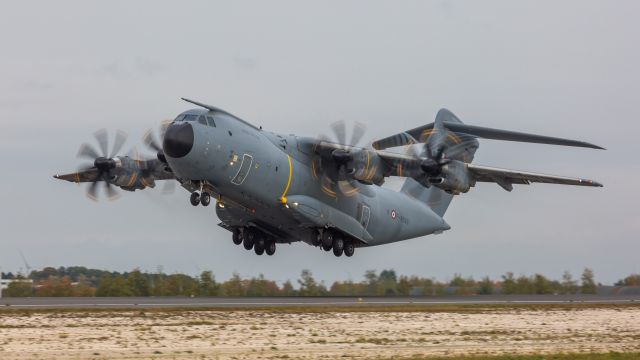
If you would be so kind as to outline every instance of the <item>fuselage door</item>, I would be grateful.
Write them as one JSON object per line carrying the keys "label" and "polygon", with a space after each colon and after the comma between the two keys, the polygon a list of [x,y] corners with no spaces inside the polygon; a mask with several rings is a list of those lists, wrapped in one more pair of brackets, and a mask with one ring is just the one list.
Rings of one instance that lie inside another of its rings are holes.
{"label": "fuselage door", "polygon": [[242,160],[240,167],[237,173],[233,178],[231,182],[236,185],[241,185],[249,174],[252,164],[253,160],[252,156],[248,154],[244,154]]}
{"label": "fuselage door", "polygon": [[367,229],[369,223],[370,215],[370,210],[369,206],[361,202],[358,206],[358,220],[361,225],[364,229]]}

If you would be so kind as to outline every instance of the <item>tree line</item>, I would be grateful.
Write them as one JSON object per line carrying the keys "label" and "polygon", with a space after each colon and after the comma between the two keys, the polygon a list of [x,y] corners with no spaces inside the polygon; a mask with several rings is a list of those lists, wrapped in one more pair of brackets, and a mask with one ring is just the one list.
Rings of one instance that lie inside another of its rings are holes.
{"label": "tree line", "polygon": [[[191,276],[183,274],[166,274],[161,271],[151,272],[144,272],[138,269],[123,273],[77,267],[48,267],[41,270],[32,271],[27,277],[10,273],[2,274],[3,279],[29,279],[34,282],[16,281],[11,283],[3,292],[3,296],[23,297],[30,296],[56,297],[75,296],[268,296],[409,296],[520,294],[574,294],[579,293],[592,294],[597,292],[597,286],[592,269],[585,268],[579,279],[574,279],[571,273],[566,270],[560,280],[549,279],[540,274],[515,276],[512,272],[507,272],[498,279],[491,279],[487,277],[477,280],[456,273],[450,281],[444,282],[432,278],[398,275],[391,269],[378,272],[374,270],[366,271],[361,281],[335,281],[329,287],[323,281],[317,281],[309,270],[303,270],[295,284],[288,280],[280,285],[276,282],[265,278],[262,274],[256,277],[243,278],[235,272],[227,281],[217,282],[212,271],[203,271],[199,276]],[[640,274],[632,274],[616,283],[617,286],[640,286]]]}

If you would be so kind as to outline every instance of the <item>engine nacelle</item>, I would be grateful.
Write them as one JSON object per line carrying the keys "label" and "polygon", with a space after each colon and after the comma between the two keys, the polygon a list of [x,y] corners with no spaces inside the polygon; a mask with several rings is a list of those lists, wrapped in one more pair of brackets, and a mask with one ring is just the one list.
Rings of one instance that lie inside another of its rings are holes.
{"label": "engine nacelle", "polygon": [[147,188],[155,188],[155,180],[164,180],[173,178],[173,174],[170,168],[164,163],[156,159],[142,160],[136,160],[127,156],[115,158],[118,165],[112,175],[108,180],[110,183],[128,191],[141,190]]}
{"label": "engine nacelle", "polygon": [[441,168],[441,172],[439,176],[427,179],[430,184],[455,195],[468,192],[470,188],[474,186],[475,182],[468,172],[466,164],[460,161],[452,160]]}
{"label": "engine nacelle", "polygon": [[359,151],[355,151],[352,153],[353,159],[352,163],[353,169],[353,178],[363,183],[381,185],[384,183],[384,165],[381,159],[374,151],[364,149]]}

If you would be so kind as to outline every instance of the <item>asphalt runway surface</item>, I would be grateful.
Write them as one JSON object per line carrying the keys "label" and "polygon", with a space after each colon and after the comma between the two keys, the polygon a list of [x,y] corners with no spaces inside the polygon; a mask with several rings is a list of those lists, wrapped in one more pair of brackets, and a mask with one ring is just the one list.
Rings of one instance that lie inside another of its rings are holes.
{"label": "asphalt runway surface", "polygon": [[29,298],[0,298],[0,306],[5,309],[30,308],[48,309],[59,308],[76,308],[80,309],[103,308],[173,308],[182,307],[205,308],[264,308],[291,307],[370,306],[453,305],[531,304],[640,304],[640,295],[616,295],[612,296],[590,295],[511,295],[507,296],[491,295],[482,296],[449,296],[427,297],[276,297],[196,297],[192,298],[182,297],[134,297],[48,298],[33,297]]}

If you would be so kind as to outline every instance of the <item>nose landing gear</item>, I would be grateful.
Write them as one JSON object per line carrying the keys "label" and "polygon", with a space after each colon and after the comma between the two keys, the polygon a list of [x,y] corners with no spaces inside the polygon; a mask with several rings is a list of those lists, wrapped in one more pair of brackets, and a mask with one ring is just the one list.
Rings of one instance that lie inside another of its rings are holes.
{"label": "nose landing gear", "polygon": [[209,205],[211,201],[211,197],[209,193],[205,192],[204,192],[200,195],[200,199],[202,206],[207,206]]}
{"label": "nose landing gear", "polygon": [[197,192],[193,192],[190,197],[190,201],[193,206],[198,206],[200,203],[200,194]]}
{"label": "nose landing gear", "polygon": [[211,196],[210,194],[206,192],[202,192],[202,194],[201,194],[197,192],[193,192],[190,197],[190,202],[193,206],[197,206],[201,204],[203,205],[201,206],[207,206],[210,204],[211,200]]}

